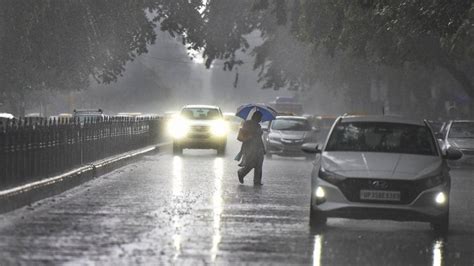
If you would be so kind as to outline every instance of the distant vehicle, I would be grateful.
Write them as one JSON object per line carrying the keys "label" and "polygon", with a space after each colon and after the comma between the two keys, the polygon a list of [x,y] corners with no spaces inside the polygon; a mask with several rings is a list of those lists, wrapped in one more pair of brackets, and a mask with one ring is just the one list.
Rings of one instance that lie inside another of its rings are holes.
{"label": "distant vehicle", "polygon": [[225,120],[228,122],[229,128],[233,131],[238,131],[244,121],[242,118],[235,116],[235,113],[227,112],[226,111],[223,115]]}
{"label": "distant vehicle", "polygon": [[68,113],[61,113],[57,116],[60,118],[71,118],[74,116],[72,114]]}
{"label": "distant vehicle", "polygon": [[75,109],[73,112],[73,117],[79,119],[79,120],[82,124],[86,119],[97,119],[102,120],[106,117],[103,113],[102,109]]}
{"label": "distant vehicle", "polygon": [[9,119],[14,119],[14,116],[12,114],[8,113],[0,113],[0,119],[6,119],[11,120]]}
{"label": "distant vehicle", "polygon": [[292,97],[287,97],[279,96],[278,98],[277,96],[275,101],[269,103],[269,105],[275,109],[280,115],[302,115],[303,113],[303,105],[296,100]]}
{"label": "distant vehicle", "polygon": [[143,114],[139,112],[121,112],[119,113],[114,117],[132,117],[134,118],[139,117]]}
{"label": "distant vehicle", "polygon": [[225,154],[228,130],[228,125],[223,116],[222,112],[219,107],[207,105],[188,105],[183,107],[178,116],[171,120],[168,126],[168,131],[173,139],[173,154],[182,154],[183,150],[187,148],[196,149],[216,149],[219,155]]}
{"label": "distant vehicle", "polygon": [[319,147],[316,143],[303,145],[303,151],[318,154],[312,173],[310,221],[313,226],[320,226],[326,223],[327,217],[340,217],[358,219],[385,219],[405,221],[428,221],[436,232],[447,233],[449,225],[449,201],[451,180],[446,160],[456,160],[463,156],[461,152],[453,148],[448,149],[444,156],[427,123],[386,116],[338,117],[324,145]]}
{"label": "distant vehicle", "polygon": [[14,119],[14,116],[12,114],[8,113],[0,113],[0,127],[4,127],[7,123],[8,122],[13,119]]}
{"label": "distant vehicle", "polygon": [[268,159],[275,155],[293,157],[305,157],[309,159],[315,158],[313,156],[303,152],[301,148],[304,143],[314,142],[316,138],[314,129],[311,126],[307,118],[298,116],[278,116],[276,119],[270,122],[267,128],[264,129],[265,133],[263,138],[266,149],[266,155]]}
{"label": "distant vehicle", "polygon": [[43,120],[47,119],[44,117],[39,113],[28,113],[30,114],[26,114],[24,118],[29,122],[27,123],[33,123],[31,124],[39,123]]}
{"label": "distant vehicle", "polygon": [[445,147],[443,148],[448,149],[453,147],[461,151],[463,155],[463,159],[455,163],[474,163],[474,120],[453,120],[448,123],[442,135]]}

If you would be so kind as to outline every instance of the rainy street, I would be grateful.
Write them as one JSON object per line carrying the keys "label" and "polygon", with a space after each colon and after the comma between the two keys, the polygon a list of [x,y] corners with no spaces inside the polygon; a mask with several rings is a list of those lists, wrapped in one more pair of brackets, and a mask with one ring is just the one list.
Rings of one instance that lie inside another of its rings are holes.
{"label": "rainy street", "polygon": [[238,150],[238,143],[230,138],[226,155],[218,158],[213,150],[186,150],[183,156],[174,156],[168,151],[146,156],[140,160],[59,195],[0,216],[0,264],[122,264],[223,264],[263,263],[267,264],[358,265],[474,265],[474,214],[472,210],[474,182],[471,169],[452,169],[453,183],[451,195],[450,232],[447,238],[436,238],[427,223],[335,219],[330,219],[323,230],[314,233],[309,226],[310,177],[311,162],[300,159],[273,158],[264,162],[263,187],[253,187],[252,176],[248,175],[243,186],[239,184],[236,175],[237,166],[233,158]]}

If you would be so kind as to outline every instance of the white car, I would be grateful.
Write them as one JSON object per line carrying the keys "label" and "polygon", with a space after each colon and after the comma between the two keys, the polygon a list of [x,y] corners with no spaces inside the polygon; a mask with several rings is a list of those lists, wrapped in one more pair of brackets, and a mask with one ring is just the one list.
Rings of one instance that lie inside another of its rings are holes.
{"label": "white car", "polygon": [[321,146],[315,143],[302,145],[304,151],[317,154],[312,174],[312,187],[310,217],[311,225],[316,226],[325,224],[328,217],[338,217],[360,219],[387,219],[403,221],[423,221],[431,223],[432,227],[436,232],[443,233],[448,232],[449,220],[450,175],[446,160],[457,160],[463,155],[457,150],[449,148],[444,156],[427,121],[412,121],[396,117],[378,116],[343,116],[335,120],[325,144]]}
{"label": "white car", "polygon": [[444,139],[443,140],[446,149],[453,147],[457,149],[463,153],[463,157],[460,163],[469,163],[474,164],[474,120],[455,120],[449,122],[443,131],[442,135]]}
{"label": "white car", "polygon": [[228,124],[224,119],[222,112],[219,107],[207,105],[188,105],[183,107],[180,113],[168,123],[168,133],[173,139],[173,154],[181,154],[185,148],[198,149],[216,149],[219,155],[223,155],[225,153],[227,140],[228,128]]}

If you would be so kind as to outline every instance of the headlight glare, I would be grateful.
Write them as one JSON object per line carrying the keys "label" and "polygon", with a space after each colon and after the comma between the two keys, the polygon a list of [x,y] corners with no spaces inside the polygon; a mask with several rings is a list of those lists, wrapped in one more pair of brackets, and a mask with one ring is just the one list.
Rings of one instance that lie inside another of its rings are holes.
{"label": "headlight glare", "polygon": [[319,186],[318,186],[315,192],[316,197],[322,199],[320,198],[324,198],[325,196],[325,192],[323,188]]}
{"label": "headlight glare", "polygon": [[214,122],[213,123],[211,126],[211,131],[212,135],[216,136],[221,137],[225,136],[228,132],[228,123],[222,120],[219,120]]}
{"label": "headlight glare", "polygon": [[170,122],[168,126],[168,134],[172,137],[176,139],[180,139],[184,137],[188,134],[190,129],[189,124],[187,121],[181,118],[178,118],[171,121]]}
{"label": "headlight glare", "polygon": [[435,202],[440,205],[445,204],[447,200],[447,197],[445,193],[444,192],[440,192],[436,195],[435,200]]}

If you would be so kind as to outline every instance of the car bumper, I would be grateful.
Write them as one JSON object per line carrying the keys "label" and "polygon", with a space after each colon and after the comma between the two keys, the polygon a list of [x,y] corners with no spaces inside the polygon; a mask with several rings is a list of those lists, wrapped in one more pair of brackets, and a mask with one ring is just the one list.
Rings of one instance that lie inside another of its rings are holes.
{"label": "car bumper", "polygon": [[[385,219],[401,221],[430,221],[447,213],[449,209],[449,188],[447,185],[442,185],[422,191],[411,203],[407,204],[368,203],[362,202],[353,202],[348,200],[340,190],[339,188],[323,180],[318,179],[318,185],[312,189],[314,194],[317,186],[322,187],[325,193],[325,197],[322,201],[313,196],[312,208],[323,213],[328,217],[336,217],[358,219]],[[437,204],[434,199],[439,192],[445,192],[448,196],[448,200],[443,204]]]}
{"label": "car bumper", "polygon": [[174,144],[179,146],[182,148],[205,149],[212,148],[218,148],[221,146],[226,144],[227,139],[226,135],[225,137],[219,137],[211,136],[209,137],[201,137],[195,138],[191,137],[187,137],[179,139],[174,139]]}
{"label": "car bumper", "polygon": [[272,154],[278,155],[280,156],[297,157],[301,157],[309,155],[305,153],[304,153],[301,148],[303,143],[295,144],[286,144],[279,142],[271,141],[267,141],[266,144],[266,152]]}

